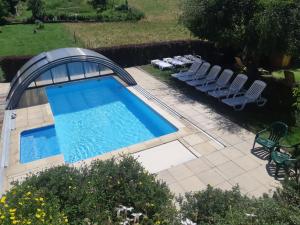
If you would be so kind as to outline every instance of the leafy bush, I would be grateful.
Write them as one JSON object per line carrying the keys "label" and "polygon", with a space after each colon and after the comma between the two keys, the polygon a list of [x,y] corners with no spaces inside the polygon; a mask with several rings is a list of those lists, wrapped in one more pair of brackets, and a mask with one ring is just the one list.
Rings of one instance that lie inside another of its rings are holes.
{"label": "leafy bush", "polygon": [[[170,225],[176,220],[176,210],[172,202],[172,196],[166,185],[155,180],[154,176],[147,173],[138,162],[131,158],[126,157],[117,163],[114,159],[106,161],[96,161],[89,167],[83,167],[79,169],[66,166],[62,166],[50,169],[28,178],[22,183],[17,185],[14,190],[22,190],[28,187],[32,190],[37,190],[47,200],[54,203],[61,212],[66,215],[71,224],[80,224],[84,221],[90,221],[92,224],[98,222],[98,224],[115,224],[119,220],[116,216],[116,212],[115,208],[121,205],[129,206],[134,208],[135,212],[142,212],[145,216],[141,224],[155,224],[158,220],[160,224]],[[21,199],[17,196],[14,201]],[[11,191],[6,195],[11,195]]]}
{"label": "leafy bush", "polygon": [[192,194],[186,194],[186,200],[180,199],[181,212],[184,217],[188,217],[198,224],[205,225],[230,225],[234,224],[253,225],[278,225],[282,224],[289,225],[293,225],[300,224],[300,206],[299,202],[300,196],[300,185],[294,181],[286,181],[283,185],[283,189],[278,189],[272,197],[265,196],[258,199],[242,196],[237,187],[236,187],[229,191],[223,191],[209,187],[204,191]]}
{"label": "leafy bush", "polygon": [[237,55],[241,56],[243,63],[248,67],[248,74],[255,79],[259,74],[257,69],[261,61],[266,58],[271,60],[271,56],[276,56],[284,54],[288,54],[292,56],[299,56],[300,42],[300,0],[273,0],[269,1],[263,0],[182,0],[182,10],[181,21],[195,36],[215,42],[220,47],[227,49],[230,57]]}
{"label": "leafy bush", "polygon": [[139,20],[144,17],[143,11],[142,13],[141,11],[134,8],[129,8],[128,10],[124,10],[120,9],[116,10],[117,9],[109,9],[104,11],[99,15],[101,19],[99,20],[101,21],[108,22],[127,21],[135,21]]}
{"label": "leafy bush", "polygon": [[44,193],[30,186],[23,185],[21,186],[17,186],[11,189],[7,194],[2,196],[0,200],[0,224],[7,225],[14,224],[18,224],[47,225],[54,224],[59,225],[68,224],[68,220],[67,216],[59,210],[59,205],[56,198],[46,199]]}

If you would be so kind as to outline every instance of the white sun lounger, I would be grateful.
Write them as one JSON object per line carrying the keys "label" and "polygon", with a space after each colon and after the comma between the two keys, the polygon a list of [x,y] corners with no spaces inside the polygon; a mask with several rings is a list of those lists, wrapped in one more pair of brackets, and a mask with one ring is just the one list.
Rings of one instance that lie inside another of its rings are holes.
{"label": "white sun lounger", "polygon": [[208,62],[205,63],[204,62],[196,73],[195,75],[191,76],[186,76],[176,78],[178,79],[178,80],[186,82],[187,81],[201,79],[205,77],[210,67],[210,63],[206,63]]}
{"label": "white sun lounger", "polygon": [[221,74],[217,80],[216,82],[212,83],[207,83],[201,86],[197,86],[196,89],[202,92],[207,92],[212,90],[224,88],[226,87],[234,72],[232,70],[226,69],[221,73]]}
{"label": "white sun lounger", "polygon": [[191,86],[195,86],[202,85],[207,83],[207,84],[215,81],[217,78],[221,70],[221,67],[218,65],[214,65],[210,70],[206,77],[202,79],[201,78],[199,79],[188,81],[186,83]]}
{"label": "white sun lounger", "polygon": [[244,109],[246,105],[247,104],[251,103],[255,103],[259,106],[263,106],[266,104],[267,100],[267,99],[261,97],[262,92],[263,92],[266,87],[267,86],[265,82],[258,80],[256,80],[246,92],[245,94],[241,94],[239,97],[238,95],[231,98],[223,99],[222,102],[229,106],[233,107],[234,109],[239,111]]}
{"label": "white sun lounger", "polygon": [[193,55],[189,54],[190,55],[184,55],[185,58],[191,60],[192,61],[196,61],[203,58],[200,57],[202,56],[197,55]]}
{"label": "white sun lounger", "polygon": [[160,69],[162,70],[167,69],[171,69],[175,67],[171,64],[158,59],[155,60],[151,60],[151,64],[154,66],[156,66]]}
{"label": "white sun lounger", "polygon": [[163,58],[163,62],[164,61],[173,65],[176,67],[182,67],[186,65],[187,64],[181,61],[173,58]]}
{"label": "white sun lounger", "polygon": [[216,98],[220,99],[221,98],[226,97],[228,98],[229,96],[238,94],[242,89],[248,79],[248,77],[244,74],[238,74],[234,80],[232,82],[228,88],[224,88],[222,89],[218,87],[213,91],[209,91],[208,94],[209,95]]}
{"label": "white sun lounger", "polygon": [[189,64],[193,64],[191,63],[195,62],[182,56],[176,56],[173,58],[183,62],[188,65]]}
{"label": "white sun lounger", "polygon": [[192,76],[190,77],[194,76],[200,67],[202,63],[202,61],[200,60],[196,61],[190,66],[190,68],[186,71],[181,71],[178,73],[171,74],[171,76],[175,78],[187,76]]}

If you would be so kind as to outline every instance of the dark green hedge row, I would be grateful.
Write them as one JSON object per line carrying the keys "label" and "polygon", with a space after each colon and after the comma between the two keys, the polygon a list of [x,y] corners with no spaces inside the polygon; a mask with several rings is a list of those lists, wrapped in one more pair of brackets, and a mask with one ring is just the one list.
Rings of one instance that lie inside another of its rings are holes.
{"label": "dark green hedge row", "polygon": [[[54,13],[46,13],[42,19],[41,20],[46,23],[50,23],[71,22],[80,22],[78,21],[87,22],[107,22],[130,21],[137,21],[145,17],[144,13],[136,8],[131,7],[127,10],[109,9],[102,12],[96,13],[88,13],[75,15],[74,13],[67,13],[69,12],[56,14]],[[31,17],[26,19],[11,21],[3,21],[3,23],[19,24],[20,23],[34,23],[36,19],[35,19]]]}
{"label": "dark green hedge row", "polygon": [[[118,46],[92,49],[98,52],[109,58],[121,66],[126,67],[142,65],[147,64],[153,59],[173,56],[178,55],[188,54],[195,53],[201,55],[212,63],[216,63],[223,64],[223,57],[219,54],[211,43],[202,41],[189,41],[183,40],[185,41],[174,41],[133,45]],[[9,56],[3,57],[0,61],[0,65],[2,68],[6,81],[10,82],[17,72],[32,56]]]}

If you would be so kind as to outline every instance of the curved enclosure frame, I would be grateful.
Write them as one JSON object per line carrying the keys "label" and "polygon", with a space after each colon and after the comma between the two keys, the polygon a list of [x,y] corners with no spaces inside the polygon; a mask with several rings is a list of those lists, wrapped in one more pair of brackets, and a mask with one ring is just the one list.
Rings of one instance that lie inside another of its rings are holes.
{"label": "curved enclosure frame", "polygon": [[[84,76],[81,78],[87,78],[86,75],[90,69],[95,72],[98,70],[100,76],[100,67],[105,67],[111,70],[128,85],[136,85],[137,83],[129,73],[109,59],[98,53],[87,49],[77,48],[62,48],[40,54],[34,57],[24,64],[22,68],[17,73],[11,83],[11,87],[7,97],[7,102],[6,109],[16,109],[22,95],[31,84],[42,77],[49,77],[51,84],[60,83],[77,79],[80,79],[80,77],[72,79],[73,75],[80,76]],[[64,76],[60,76],[59,71],[59,67],[63,67],[67,74]],[[83,72],[82,74],[76,73],[75,69]],[[56,69],[57,73],[52,72]]]}

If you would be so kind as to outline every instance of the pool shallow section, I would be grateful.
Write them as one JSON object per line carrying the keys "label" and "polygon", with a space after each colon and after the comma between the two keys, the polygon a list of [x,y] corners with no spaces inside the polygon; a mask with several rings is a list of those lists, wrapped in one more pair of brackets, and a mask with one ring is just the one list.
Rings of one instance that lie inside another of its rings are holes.
{"label": "pool shallow section", "polygon": [[42,159],[47,157],[56,155],[60,154],[59,146],[56,138],[56,134],[55,129],[53,125],[49,126],[48,126],[29,130],[21,132],[20,145],[21,151],[20,158],[20,162],[23,163],[27,163],[36,160]]}
{"label": "pool shallow section", "polygon": [[176,132],[178,129],[166,120],[131,92],[113,77],[105,77],[99,79],[80,81],[59,86],[46,87],[46,91],[48,98],[54,117],[56,134],[61,153],[63,153],[65,161],[71,163],[81,160],[93,157],[118,149],[153,139],[168,134]]}

